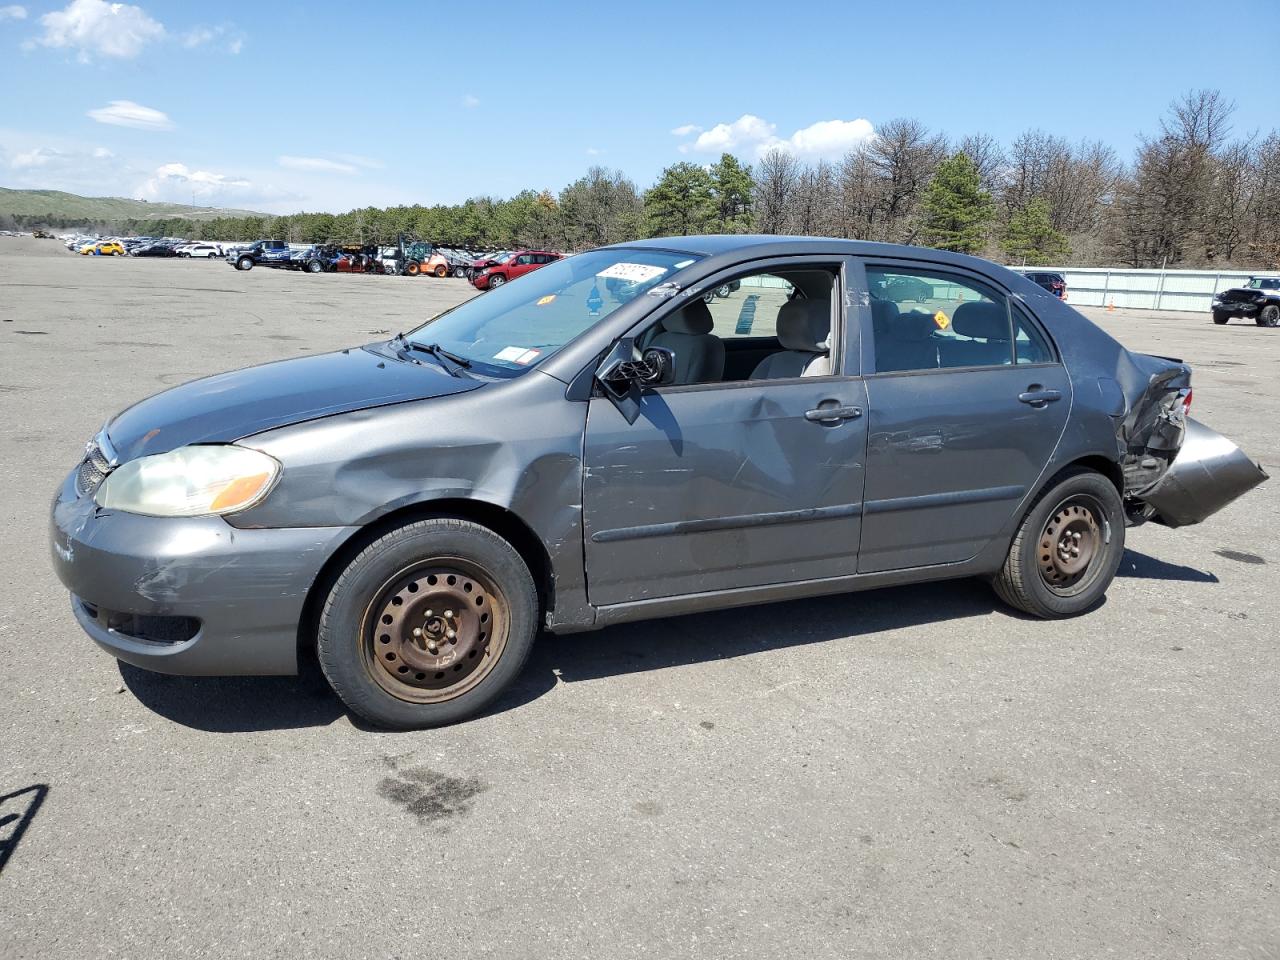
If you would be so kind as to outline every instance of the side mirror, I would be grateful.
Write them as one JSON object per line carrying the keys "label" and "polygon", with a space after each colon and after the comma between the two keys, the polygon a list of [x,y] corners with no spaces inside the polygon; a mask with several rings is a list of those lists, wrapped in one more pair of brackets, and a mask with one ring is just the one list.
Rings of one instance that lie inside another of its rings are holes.
{"label": "side mirror", "polygon": [[672,350],[662,347],[649,347],[641,356],[632,339],[626,338],[617,343],[597,369],[596,378],[606,395],[617,407],[629,423],[634,423],[639,414],[639,394],[641,388],[668,385],[675,382],[675,355]]}

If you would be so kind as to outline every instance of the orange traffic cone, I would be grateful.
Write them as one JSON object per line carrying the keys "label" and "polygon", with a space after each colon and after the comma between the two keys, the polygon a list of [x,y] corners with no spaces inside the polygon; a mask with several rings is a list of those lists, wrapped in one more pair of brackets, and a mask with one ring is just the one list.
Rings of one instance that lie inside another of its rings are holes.
{"label": "orange traffic cone", "polygon": [[1114,299],[1108,303],[1107,308],[1106,308],[1108,312],[1115,312]]}

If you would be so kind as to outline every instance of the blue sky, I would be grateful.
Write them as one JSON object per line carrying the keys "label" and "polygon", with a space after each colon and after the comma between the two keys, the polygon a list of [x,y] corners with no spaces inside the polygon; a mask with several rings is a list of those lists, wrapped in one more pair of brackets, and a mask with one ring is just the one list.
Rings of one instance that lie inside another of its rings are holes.
{"label": "blue sky", "polygon": [[596,163],[625,170],[643,188],[670,162],[713,160],[726,148],[749,161],[774,144],[805,158],[834,157],[892,117],[909,116],[956,137],[981,129],[1006,143],[1027,127],[1106,141],[1128,160],[1140,133],[1154,131],[1169,100],[1191,88],[1214,87],[1236,102],[1235,131],[1269,130],[1279,119],[1276,72],[1246,57],[1218,55],[1280,16],[1275,0],[1202,5],[1180,2],[1038,3],[693,2],[548,2],[533,4],[259,2],[254,4],[106,3],[101,0],[0,2],[0,187],[40,187],[287,212],[402,203],[455,202],[481,193],[507,195],[525,187],[558,189]]}

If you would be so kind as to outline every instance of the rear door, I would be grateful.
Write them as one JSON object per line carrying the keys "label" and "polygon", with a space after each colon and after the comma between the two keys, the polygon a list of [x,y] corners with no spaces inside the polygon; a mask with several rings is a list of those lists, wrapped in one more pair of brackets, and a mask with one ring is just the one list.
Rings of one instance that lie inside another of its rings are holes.
{"label": "rear door", "polygon": [[1070,380],[1050,340],[1031,315],[988,278],[947,266],[888,260],[865,261],[870,308],[863,317],[864,367],[874,371],[867,378],[869,430],[859,572],[874,572],[967,560],[977,554],[998,532],[1036,488],[1064,430],[1071,404]]}

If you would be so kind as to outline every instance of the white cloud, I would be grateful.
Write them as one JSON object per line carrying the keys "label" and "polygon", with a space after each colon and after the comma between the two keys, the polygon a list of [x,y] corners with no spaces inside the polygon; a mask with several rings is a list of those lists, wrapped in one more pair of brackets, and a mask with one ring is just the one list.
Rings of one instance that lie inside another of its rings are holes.
{"label": "white cloud", "polygon": [[193,49],[226,39],[225,51],[232,55],[238,55],[243,48],[244,38],[234,26],[222,25],[211,27],[203,25],[198,25],[181,35],[180,40],[183,46],[189,49]]}
{"label": "white cloud", "polygon": [[151,177],[137,188],[137,196],[151,200],[170,200],[187,203],[194,197],[209,199],[214,198],[233,197],[249,193],[254,187],[248,179],[202,170],[191,169],[184,164],[175,162],[162,165],[155,170]]}
{"label": "white cloud", "polygon": [[597,156],[601,155],[604,151],[602,149],[594,147],[588,147],[585,152],[589,156]]}
{"label": "white cloud", "polygon": [[54,148],[44,147],[35,147],[30,150],[13,154],[9,160],[11,168],[19,170],[44,167],[67,156],[65,152]]}
{"label": "white cloud", "polygon": [[478,97],[469,93],[464,95],[461,102],[464,107],[471,109],[478,107],[481,101]]}
{"label": "white cloud", "polygon": [[103,147],[96,147],[92,152],[92,156],[96,159],[105,159],[114,157],[114,153],[111,151]]}
{"label": "white cloud", "polygon": [[166,113],[126,100],[111,101],[108,106],[88,111],[88,116],[99,123],[150,130],[170,130],[174,125]]}
{"label": "white cloud", "polygon": [[703,128],[693,124],[685,124],[675,128],[670,131],[672,135],[679,137],[683,137],[702,132]]}
{"label": "white cloud", "polygon": [[775,125],[751,114],[745,114],[737,120],[727,124],[721,123],[701,133],[692,145],[692,149],[702,152],[731,151],[743,145],[752,145],[774,139]]}
{"label": "white cloud", "polygon": [[353,174],[358,171],[355,165],[322,158],[291,156],[278,156],[278,162],[280,166],[290,169],[306,171],[332,173]]}
{"label": "white cloud", "polygon": [[222,28],[210,28],[202,26],[198,26],[184,33],[181,38],[182,45],[187,48],[194,48],[202,45],[214,39],[222,32]]}
{"label": "white cloud", "polygon": [[0,6],[0,22],[8,19],[19,20],[23,20],[27,18],[28,12],[24,6],[14,4],[12,5]]}
{"label": "white cloud", "polygon": [[162,38],[166,33],[163,25],[149,16],[139,7],[122,3],[108,3],[103,0],[72,0],[64,10],[51,12],[41,17],[44,33],[35,41],[47,47],[76,49],[80,61],[87,61],[92,54],[125,59],[137,56],[148,43]]}
{"label": "white cloud", "polygon": [[[836,119],[819,121],[796,131],[786,138],[778,137],[776,125],[752,114],[745,114],[731,123],[721,123],[702,131],[696,139],[679,145],[680,152],[719,153],[724,152],[752,154],[758,158],[775,149],[781,149],[803,159],[835,159],[874,136],[874,128],[867,119],[842,120]],[[701,129],[690,123],[672,130],[673,135],[686,136]]]}
{"label": "white cloud", "polygon": [[341,162],[368,169],[381,169],[386,166],[381,160],[361,155],[340,153],[333,155]]}

